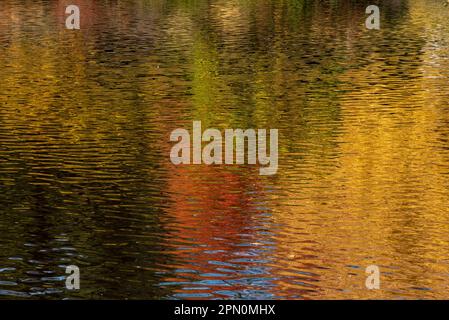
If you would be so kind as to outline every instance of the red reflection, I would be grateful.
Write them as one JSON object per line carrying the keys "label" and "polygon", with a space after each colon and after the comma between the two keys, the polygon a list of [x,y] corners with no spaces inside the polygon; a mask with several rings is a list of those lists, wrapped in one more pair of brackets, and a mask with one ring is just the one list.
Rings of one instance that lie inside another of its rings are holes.
{"label": "red reflection", "polygon": [[[182,276],[191,281],[210,279],[223,282],[223,287],[219,284],[209,289],[215,291],[224,290],[237,292],[246,289],[243,285],[230,284],[229,280],[236,276],[235,271],[251,268],[254,262],[242,260],[249,248],[256,245],[258,236],[256,228],[259,213],[255,202],[263,196],[257,169],[246,172],[247,168],[241,167],[239,171],[231,170],[225,166],[211,166],[203,165],[177,166],[171,165],[168,183],[168,191],[173,204],[168,211],[170,217],[175,219],[171,235],[173,242],[177,243],[174,252],[180,265],[172,266],[178,269],[194,269],[196,273],[179,274],[180,278],[174,279],[165,279],[169,281],[183,281]],[[209,290],[187,291],[192,294],[208,292]],[[216,264],[214,262],[226,262],[230,265]],[[200,274],[214,274],[208,278]],[[180,288],[177,292],[187,293]],[[240,172],[249,173],[245,175]]]}

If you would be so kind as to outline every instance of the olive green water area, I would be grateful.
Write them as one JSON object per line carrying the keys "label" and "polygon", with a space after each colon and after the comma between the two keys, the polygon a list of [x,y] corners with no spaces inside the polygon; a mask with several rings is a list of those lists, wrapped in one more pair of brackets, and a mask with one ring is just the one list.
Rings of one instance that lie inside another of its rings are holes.
{"label": "olive green water area", "polygon": [[[268,0],[140,0],[90,1],[86,0],[32,1],[1,0],[0,5],[0,298],[37,298],[234,299],[449,298],[449,7],[439,0],[354,1]],[[193,120],[201,121],[203,128],[279,128],[279,169],[275,176],[261,176],[256,166],[208,165],[174,166],[170,161],[170,133],[177,128],[191,129]],[[65,29],[65,7],[71,3],[80,6],[81,30]],[[81,275],[81,290],[65,290],[65,266],[78,265]],[[381,14],[381,30],[365,29],[365,8],[377,3]],[[370,265],[380,266],[381,278],[380,290],[367,290],[365,269]]]}

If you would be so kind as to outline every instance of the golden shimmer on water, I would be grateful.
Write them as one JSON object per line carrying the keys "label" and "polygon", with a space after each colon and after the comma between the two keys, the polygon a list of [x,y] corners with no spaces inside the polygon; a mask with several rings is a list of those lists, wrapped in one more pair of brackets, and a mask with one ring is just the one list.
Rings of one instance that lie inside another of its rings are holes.
{"label": "golden shimmer on water", "polygon": [[[308,299],[449,298],[449,7],[439,0],[411,0],[375,1],[381,10],[381,30],[365,29],[365,9],[372,1],[226,0],[32,1],[1,0],[0,5],[0,298],[109,298],[162,299],[167,298]],[[264,177],[253,166],[174,166],[170,161],[170,133],[178,127],[190,128],[194,119],[202,122],[203,128],[279,128],[279,169],[277,175]],[[80,266],[82,283],[80,291],[67,291],[64,286],[66,264]],[[81,31],[65,30],[65,12],[68,3],[81,6]],[[365,268],[377,264],[381,272],[381,290],[367,290]]]}

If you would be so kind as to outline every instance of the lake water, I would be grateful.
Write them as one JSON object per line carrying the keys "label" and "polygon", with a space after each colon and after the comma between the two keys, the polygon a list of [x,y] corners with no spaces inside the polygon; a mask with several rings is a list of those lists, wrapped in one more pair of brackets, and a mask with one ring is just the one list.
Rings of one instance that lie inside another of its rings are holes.
{"label": "lake water", "polygon": [[[449,298],[449,8],[441,0],[375,1],[381,9],[381,30],[365,29],[367,1],[233,0],[26,1],[2,0],[0,4],[0,298],[191,299],[356,299]],[[179,127],[190,128],[194,119],[202,122],[204,128],[279,128],[279,170],[275,176],[261,176],[255,166],[174,166],[170,161],[170,132]],[[77,3],[81,10],[81,31],[65,29],[65,6]],[[65,290],[66,265],[78,265],[81,275],[81,290]],[[377,264],[381,273],[380,290],[367,290],[365,268]]]}

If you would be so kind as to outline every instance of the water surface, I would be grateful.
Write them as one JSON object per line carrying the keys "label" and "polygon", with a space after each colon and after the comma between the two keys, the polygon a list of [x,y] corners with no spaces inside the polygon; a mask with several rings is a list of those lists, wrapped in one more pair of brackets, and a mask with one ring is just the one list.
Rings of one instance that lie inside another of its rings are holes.
{"label": "water surface", "polygon": [[[363,26],[369,1],[235,0],[24,1],[2,0],[0,4],[0,298],[230,299],[449,298],[449,9],[440,0],[376,1],[381,9],[381,31],[369,31]],[[169,157],[171,131],[179,127],[189,128],[195,119],[208,128],[279,128],[279,174],[265,177],[254,166],[172,166]],[[81,6],[81,31],[65,30],[65,10],[68,3]],[[65,290],[65,266],[74,264],[81,268],[81,291]],[[381,268],[381,290],[367,291],[365,268],[373,263]]]}

